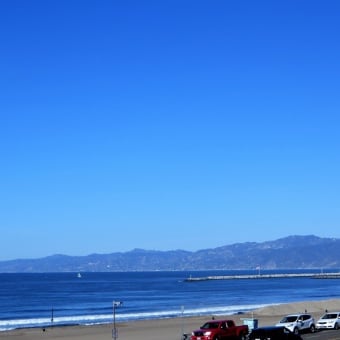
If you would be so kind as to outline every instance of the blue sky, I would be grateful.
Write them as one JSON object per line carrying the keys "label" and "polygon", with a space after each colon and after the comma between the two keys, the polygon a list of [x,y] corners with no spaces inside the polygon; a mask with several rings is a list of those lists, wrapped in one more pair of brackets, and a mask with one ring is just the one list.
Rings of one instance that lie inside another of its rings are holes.
{"label": "blue sky", "polygon": [[340,26],[338,1],[82,1],[42,1],[1,1],[0,22],[1,33],[0,78],[1,101],[0,150],[1,260],[41,257],[58,253],[73,255],[127,251],[137,248],[160,250],[184,249],[195,250],[248,241],[260,242],[292,235],[313,235],[339,238],[340,160]]}

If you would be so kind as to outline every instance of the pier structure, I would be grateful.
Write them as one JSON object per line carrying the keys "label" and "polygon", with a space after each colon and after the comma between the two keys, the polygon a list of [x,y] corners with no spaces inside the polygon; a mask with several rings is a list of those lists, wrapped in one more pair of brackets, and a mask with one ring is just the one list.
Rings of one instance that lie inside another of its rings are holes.
{"label": "pier structure", "polygon": [[282,274],[284,273],[276,274],[251,274],[231,275],[215,276],[197,277],[193,277],[191,276],[183,281],[192,282],[212,280],[226,280],[249,279],[264,279],[287,278],[295,278],[304,277],[316,279],[340,279],[340,272],[336,273],[323,273],[319,274],[311,273],[288,273]]}

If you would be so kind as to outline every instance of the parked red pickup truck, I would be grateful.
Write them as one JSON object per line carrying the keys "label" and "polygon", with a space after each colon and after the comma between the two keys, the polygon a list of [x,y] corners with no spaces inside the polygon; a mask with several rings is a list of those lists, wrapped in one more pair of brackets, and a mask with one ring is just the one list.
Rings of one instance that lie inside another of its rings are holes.
{"label": "parked red pickup truck", "polygon": [[243,325],[237,326],[233,320],[212,320],[207,322],[197,330],[192,331],[191,340],[215,340],[232,339],[230,338],[236,339],[240,339],[245,340],[249,332],[248,325]]}

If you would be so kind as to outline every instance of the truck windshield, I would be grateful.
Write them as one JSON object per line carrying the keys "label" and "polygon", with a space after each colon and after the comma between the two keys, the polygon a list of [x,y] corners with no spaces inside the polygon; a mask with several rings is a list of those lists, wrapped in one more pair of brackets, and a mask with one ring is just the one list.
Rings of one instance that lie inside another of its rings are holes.
{"label": "truck windshield", "polygon": [[219,324],[220,323],[214,322],[207,322],[209,323],[205,323],[201,328],[202,329],[209,329],[218,328]]}

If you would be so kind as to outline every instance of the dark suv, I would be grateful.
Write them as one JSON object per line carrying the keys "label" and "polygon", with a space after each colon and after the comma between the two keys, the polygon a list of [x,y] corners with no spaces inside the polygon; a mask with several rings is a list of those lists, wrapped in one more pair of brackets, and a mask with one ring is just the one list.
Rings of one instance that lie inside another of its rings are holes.
{"label": "dark suv", "polygon": [[254,329],[253,329],[249,335],[249,340],[282,340],[302,340],[302,338],[299,334],[295,334],[285,327],[269,326],[267,327],[262,327]]}

